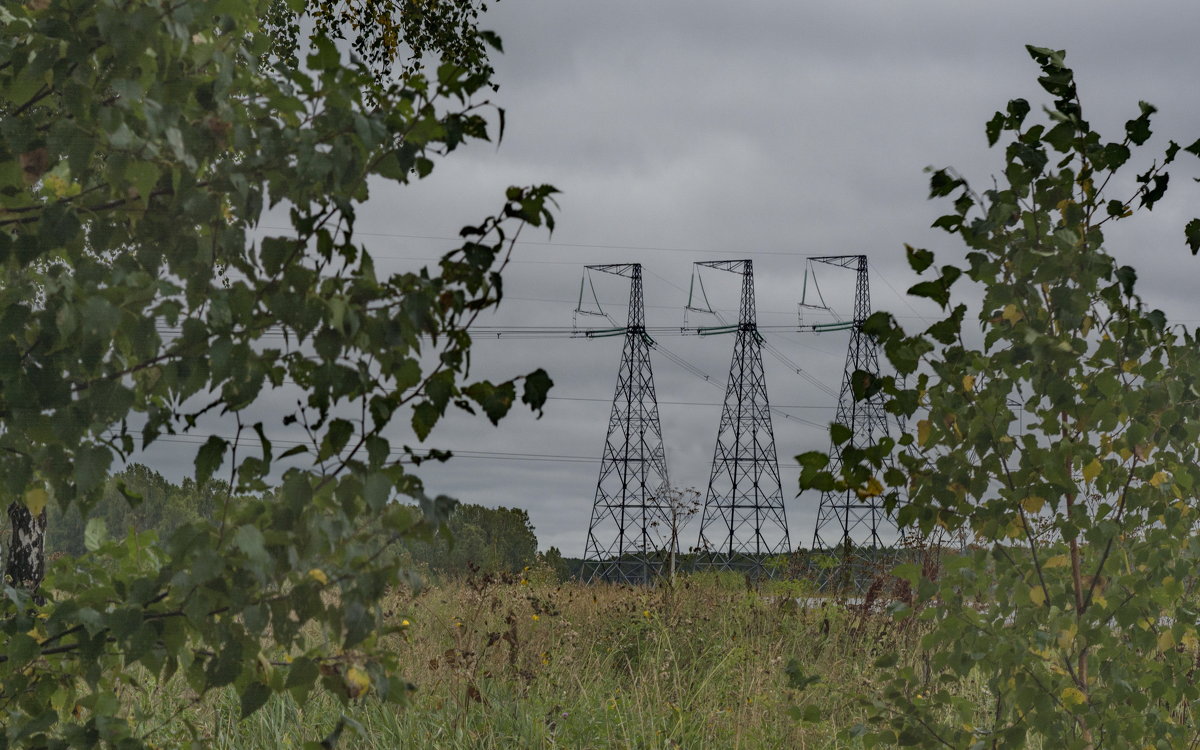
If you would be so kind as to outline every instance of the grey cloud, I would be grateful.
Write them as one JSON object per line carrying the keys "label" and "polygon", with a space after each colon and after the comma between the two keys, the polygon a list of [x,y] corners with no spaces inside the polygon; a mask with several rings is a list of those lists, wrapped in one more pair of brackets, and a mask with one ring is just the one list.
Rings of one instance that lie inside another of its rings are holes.
{"label": "grey cloud", "polygon": [[[501,33],[508,53],[496,60],[502,87],[493,99],[506,109],[508,130],[502,145],[475,144],[450,154],[423,183],[401,190],[378,186],[359,215],[358,230],[386,235],[454,236],[459,228],[499,209],[506,185],[551,182],[563,190],[556,234],[525,230],[504,283],[511,297],[488,325],[569,325],[583,263],[644,262],[650,325],[679,324],[692,261],[754,254],[761,323],[793,323],[807,254],[867,253],[872,261],[872,300],[915,327],[935,312],[928,304],[899,297],[915,280],[903,258],[903,242],[935,249],[942,263],[962,258],[962,246],[928,225],[948,207],[927,201],[926,165],[953,165],[980,187],[1002,166],[1002,154],[986,148],[983,123],[1013,96],[1043,102],[1024,43],[1063,47],[1077,71],[1088,117],[1116,138],[1142,98],[1160,106],[1156,143],[1200,137],[1200,102],[1194,81],[1200,53],[1190,36],[1200,24],[1200,4],[1048,3],[1025,0],[998,6],[948,0],[914,3],[677,2],[505,0],[490,9],[483,22]],[[551,400],[541,421],[519,414],[495,429],[482,420],[455,415],[429,440],[431,445],[460,449],[598,456],[604,434],[621,341],[480,341],[474,358],[477,376],[505,377],[543,365],[557,381],[556,394],[602,401]],[[529,508],[543,545],[581,553],[598,464],[465,460],[419,469],[431,489],[470,501]],[[1109,229],[1110,247],[1121,260],[1137,265],[1147,301],[1177,318],[1200,320],[1191,281],[1197,268],[1182,243],[1182,225],[1198,208],[1193,164],[1185,164],[1170,194],[1149,218]],[[675,483],[705,489],[720,407],[662,405],[663,424]],[[769,335],[794,360],[836,390],[840,383],[845,336]],[[773,403],[825,407],[792,412],[821,423],[832,417],[832,399],[768,357],[765,363]],[[382,270],[407,268],[454,245],[450,240],[366,236]],[[660,400],[718,403],[722,393],[655,356],[654,365]],[[661,343],[723,381],[729,365],[731,340],[663,338]],[[827,448],[827,434],[790,420],[775,419],[780,463],[805,450]],[[797,471],[782,471],[793,544],[810,543],[816,498],[794,498]],[[850,281],[831,272],[820,278],[830,304],[849,314]],[[154,459],[186,471],[191,459],[159,450]],[[606,292],[622,317],[620,285]],[[721,307],[733,308],[730,289],[723,287]],[[683,249],[686,253],[602,246]],[[396,441],[413,440],[398,427]]]}

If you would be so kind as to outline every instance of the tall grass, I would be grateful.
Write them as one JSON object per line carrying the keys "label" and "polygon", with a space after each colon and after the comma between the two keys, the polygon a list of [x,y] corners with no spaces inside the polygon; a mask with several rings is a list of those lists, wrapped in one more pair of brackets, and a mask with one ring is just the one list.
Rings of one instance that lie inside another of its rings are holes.
{"label": "tall grass", "polygon": [[[356,749],[405,747],[454,748],[685,748],[835,747],[837,732],[862,717],[851,695],[871,692],[876,675],[871,663],[884,648],[914,640],[910,627],[885,615],[860,613],[835,602],[812,599],[798,585],[776,584],[755,591],[737,578],[710,575],[684,577],[675,587],[648,588],[552,582],[527,578],[486,578],[444,583],[423,592],[397,591],[389,601],[391,618],[411,623],[393,645],[409,666],[406,677],[416,686],[406,706],[387,705],[368,696],[348,707],[318,690],[302,707],[286,696],[274,698],[260,711],[242,722],[237,694],[228,690],[201,704],[190,705],[183,694],[164,687],[142,710],[161,717],[177,710],[193,727],[170,721],[155,740],[168,745],[194,731],[215,748],[290,748],[327,737],[343,713],[363,728],[343,731],[339,746]],[[815,703],[828,719],[816,724],[794,721],[787,709],[804,703]],[[821,677],[800,694],[788,686],[787,665],[793,660],[805,674]]]}

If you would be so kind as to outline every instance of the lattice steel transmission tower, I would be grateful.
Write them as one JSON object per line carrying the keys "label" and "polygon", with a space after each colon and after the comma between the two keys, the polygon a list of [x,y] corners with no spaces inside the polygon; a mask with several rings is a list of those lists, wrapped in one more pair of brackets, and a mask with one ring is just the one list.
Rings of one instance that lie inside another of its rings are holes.
{"label": "lattice steel transmission tower", "polygon": [[[810,257],[810,262],[826,264],[856,271],[853,319],[835,421],[849,428],[852,434],[848,441],[840,445],[831,442],[829,470],[838,476],[842,466],[842,451],[848,446],[867,447],[889,433],[889,420],[881,393],[860,401],[855,400],[852,387],[852,375],[859,370],[874,374],[879,374],[879,358],[875,342],[862,331],[862,324],[871,313],[867,255]],[[821,495],[813,541],[813,549],[834,552],[840,556],[839,565],[826,569],[824,585],[830,584],[838,574],[859,588],[864,582],[864,576],[854,574],[861,568],[871,566],[884,546],[880,531],[888,531],[893,538],[897,532],[895,522],[884,509],[882,496],[863,497],[854,491],[826,491]]]}
{"label": "lattice steel transmission tower", "polygon": [[627,324],[624,329],[613,329],[611,335],[624,334],[624,346],[588,532],[582,578],[586,581],[600,580],[627,583],[646,583],[659,574],[666,559],[666,546],[670,544],[668,501],[669,480],[649,353],[653,342],[646,333],[641,264],[588,265],[587,269],[629,278],[631,282]]}
{"label": "lattice steel transmission tower", "polygon": [[757,331],[752,260],[703,261],[695,265],[742,274],[742,283],[738,325],[712,328],[709,332],[736,330],[730,371],[699,534],[700,565],[729,569],[745,569],[754,574],[762,574],[769,556],[791,552],[784,508],[775,443],[761,353],[762,337]]}

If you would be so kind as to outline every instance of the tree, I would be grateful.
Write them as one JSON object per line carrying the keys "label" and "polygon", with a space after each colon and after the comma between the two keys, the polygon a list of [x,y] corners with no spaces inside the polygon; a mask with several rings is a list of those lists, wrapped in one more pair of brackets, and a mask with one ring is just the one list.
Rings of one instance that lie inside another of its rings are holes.
{"label": "tree", "polygon": [[559,549],[555,546],[552,546],[539,555],[538,562],[554,573],[554,581],[563,582],[575,577],[575,571],[571,561],[564,557]]}
{"label": "tree", "polygon": [[[167,538],[184,524],[214,517],[230,490],[227,483],[214,479],[201,486],[188,477],[178,486],[148,467],[140,464],[132,464],[108,479],[100,500],[83,515],[79,505],[73,505],[66,514],[60,513],[54,505],[47,505],[46,551],[51,559],[57,554],[82,555],[87,553],[86,544],[89,522],[93,534],[122,536],[127,534],[153,531],[159,539]],[[234,502],[245,501],[251,498],[233,498]]]}
{"label": "tree", "polygon": [[[275,40],[260,23],[268,5],[211,0],[64,2],[7,4],[0,12],[0,482],[15,527],[1,609],[0,702],[7,745],[146,745],[154,726],[132,724],[117,698],[119,685],[136,690],[136,667],[159,679],[183,678],[197,696],[233,684],[247,715],[284,690],[303,700],[318,681],[347,700],[369,691],[385,699],[402,700],[407,686],[382,640],[388,633],[379,599],[402,572],[400,541],[429,535],[444,522],[454,502],[428,496],[405,465],[450,454],[391,444],[386,428],[406,419],[423,442],[450,405],[500,420],[518,399],[539,411],[551,382],[541,369],[506,382],[469,381],[470,324],[480,312],[499,304],[505,255],[522,224],[551,226],[552,187],[510,188],[498,213],[462,230],[463,244],[431,269],[382,277],[354,235],[355,206],[368,198],[371,180],[405,184],[429,174],[436,156],[489,136],[488,110],[473,100],[491,81],[486,73],[448,61],[385,83],[361,62],[346,63],[330,39],[315,35],[303,69],[270,54]],[[142,533],[121,541],[85,533],[89,554],[40,568],[46,506],[88,515],[103,494],[111,465],[166,435],[195,433],[206,414],[226,415],[228,435],[205,435],[195,457],[195,481],[203,486],[220,468],[229,486],[211,518],[187,521],[162,541]],[[274,422],[244,420],[269,391],[297,383],[304,399]],[[268,206],[286,210],[292,228],[249,243],[248,233]],[[306,430],[309,444],[277,452],[271,442],[272,427]],[[420,514],[392,500],[400,495],[416,499]],[[275,470],[283,472],[277,489],[267,483]]]}
{"label": "tree", "polygon": [[486,572],[518,572],[535,562],[537,554],[537,539],[527,511],[517,508],[490,508],[480,505],[463,503],[458,505],[450,514],[445,527],[433,540],[414,542],[408,545],[415,562],[422,563],[437,572],[462,575],[474,569]]}
{"label": "tree", "polygon": [[[976,542],[963,554],[946,558],[940,580],[933,581],[912,564],[896,569],[917,591],[917,612],[900,605],[899,616],[918,616],[928,627],[916,665],[887,654],[876,663],[891,674],[880,694],[869,698],[872,722],[855,730],[869,745],[898,743],[953,747],[1181,747],[1200,739],[1194,674],[1199,644],[1194,590],[1200,543],[1195,533],[1200,489],[1200,368],[1196,332],[1174,325],[1137,297],[1135,269],[1119,265],[1104,247],[1104,226],[1152,209],[1168,187],[1168,167],[1182,150],[1200,156],[1200,140],[1185,149],[1173,142],[1132,181],[1123,176],[1135,150],[1150,139],[1153,107],[1142,102],[1119,140],[1107,141],[1089,125],[1063,51],[1028,48],[1041,70],[1040,84],[1053,98],[1043,122],[1029,123],[1030,103],[1016,98],[986,124],[989,145],[1005,139],[1005,169],[996,186],[980,194],[950,169],[932,171],[931,198],[952,198],[953,210],[933,222],[967,245],[966,267],[935,265],[933,252],[909,247],[907,258],[915,271],[931,276],[909,292],[938,302],[947,316],[912,336],[884,312],[864,324],[912,387],[874,373],[855,373],[857,397],[884,390],[891,411],[911,417],[909,433],[856,453],[840,477],[826,473],[821,455],[803,455],[802,486],[860,487],[880,473],[892,489],[891,506],[902,528],[927,534],[939,528],[970,531]],[[965,324],[967,304],[955,304],[964,277],[982,288],[978,336]],[[1200,221],[1193,220],[1184,234],[1194,253],[1200,245]],[[884,474],[894,448],[900,460]]]}

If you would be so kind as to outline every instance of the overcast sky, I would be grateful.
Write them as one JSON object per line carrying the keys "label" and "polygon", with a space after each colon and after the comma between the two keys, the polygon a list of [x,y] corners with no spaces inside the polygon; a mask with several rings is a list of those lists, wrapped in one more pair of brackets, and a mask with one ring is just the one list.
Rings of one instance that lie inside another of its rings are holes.
{"label": "overcast sky", "polygon": [[[485,324],[570,326],[584,263],[644,263],[648,325],[681,325],[693,261],[751,257],[755,264],[760,325],[795,325],[806,255],[863,253],[870,257],[872,303],[916,327],[931,308],[901,295],[915,281],[904,260],[903,243],[930,247],[947,263],[963,254],[953,238],[927,228],[947,207],[928,202],[926,166],[952,165],[982,188],[1001,165],[1000,154],[987,149],[983,123],[1012,97],[1045,104],[1025,43],[1065,49],[1077,73],[1087,119],[1115,140],[1142,98],[1157,105],[1154,152],[1172,138],[1187,145],[1200,136],[1199,47],[1191,36],[1200,25],[1200,4],[1101,2],[774,2],[505,0],[489,9],[481,24],[501,34],[507,53],[495,60],[501,87],[493,100],[507,111],[507,133],[499,148],[479,142],[449,156],[418,187],[376,190],[356,224],[382,270],[409,270],[451,248],[458,229],[498,210],[507,184],[552,183],[562,191],[556,232],[526,231],[505,280],[505,303]],[[516,340],[502,338],[477,343],[474,375],[497,378],[544,367],[557,382],[542,420],[517,412],[495,429],[485,421],[456,416],[437,429],[426,445],[454,450],[534,454],[567,459],[457,458],[444,467],[420,468],[430,490],[489,505],[519,506],[529,511],[543,548],[554,545],[571,555],[582,553],[621,349],[621,338]],[[1154,214],[1109,233],[1110,251],[1138,268],[1143,296],[1177,320],[1200,322],[1200,305],[1191,289],[1200,267],[1182,242],[1182,226],[1200,210],[1195,164],[1185,162]],[[656,354],[653,363],[673,484],[705,490],[723,398],[720,390]],[[775,427],[792,545],[810,545],[818,497],[796,494],[795,454],[828,446],[828,431],[776,414]],[[766,339],[836,392],[843,367],[847,335],[771,332]],[[835,399],[769,356],[764,358],[771,401],[792,416],[823,424],[832,418]],[[662,338],[660,343],[723,383],[728,372],[732,337]],[[851,310],[850,272],[823,269],[819,278],[826,301],[845,317]],[[176,479],[191,462],[180,446],[163,445],[142,458]],[[713,306],[736,309],[737,277],[713,273],[704,277]],[[623,321],[628,286],[612,278],[598,289],[607,310]],[[682,541],[692,545],[700,523],[694,521]]]}

